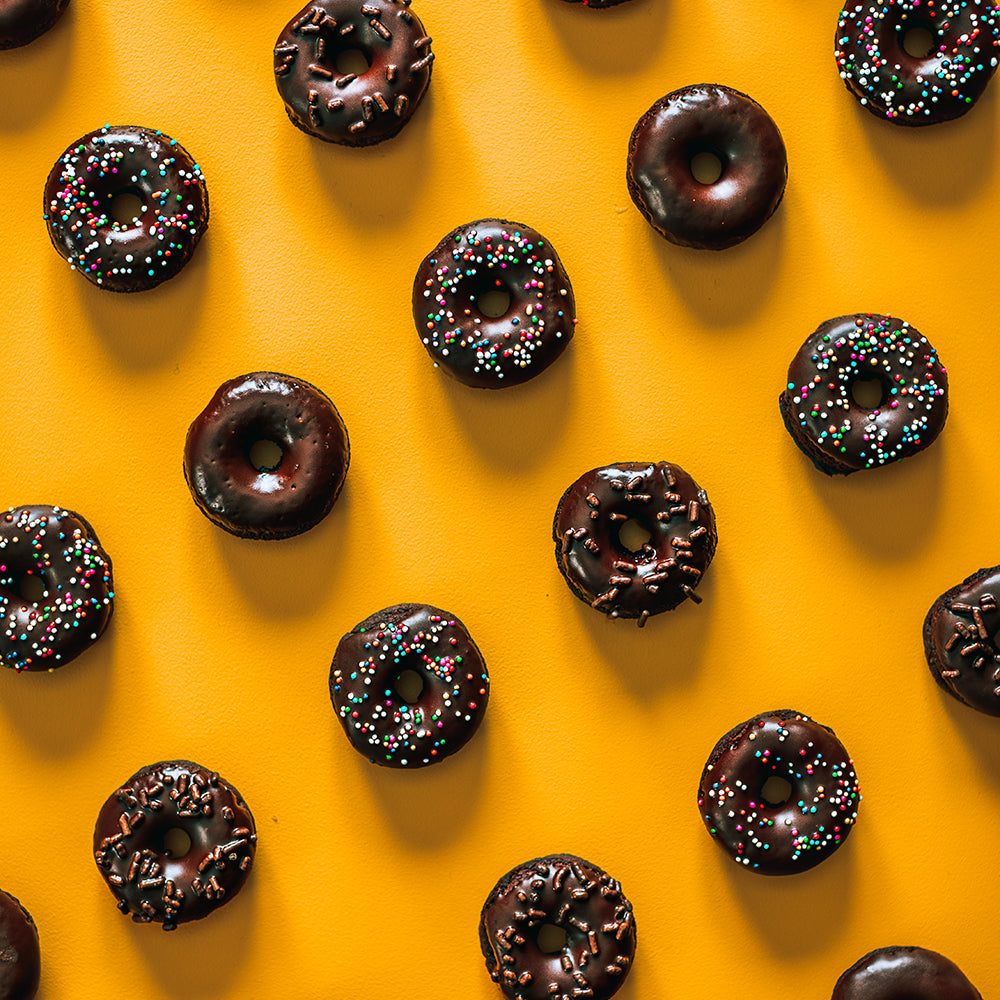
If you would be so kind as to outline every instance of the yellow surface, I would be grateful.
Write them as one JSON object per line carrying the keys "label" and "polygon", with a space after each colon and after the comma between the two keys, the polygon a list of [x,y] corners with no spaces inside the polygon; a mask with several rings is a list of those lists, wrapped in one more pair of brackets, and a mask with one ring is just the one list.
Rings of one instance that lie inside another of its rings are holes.
{"label": "yellow surface", "polygon": [[[41,928],[44,1000],[134,997],[488,1000],[501,996],[486,975],[476,939],[479,907],[496,879],[517,863],[548,851],[582,854],[619,878],[635,906],[640,946],[621,1000],[715,997],[827,999],[839,973],[872,947],[916,943],[947,953],[989,997],[1000,991],[1000,964],[989,942],[1000,900],[995,861],[1000,833],[1000,724],[940,695],[923,662],[919,627],[933,598],[981,566],[1000,562],[995,535],[1000,438],[996,432],[995,235],[999,206],[996,81],[967,119],[940,128],[903,132],[870,118],[844,90],[831,55],[838,0],[640,0],[603,12],[551,0],[423,0],[418,7],[438,54],[428,99],[408,128],[381,147],[356,152],[317,142],[289,126],[272,84],[270,47],[295,4],[75,0],[62,23],[29,48],[0,54],[0,302],[4,312],[2,506],[46,501],[83,512],[113,557],[118,596],[108,634],[82,659],[53,675],[0,674],[0,885],[25,901]],[[348,424],[354,456],[344,494],[321,527],[286,543],[248,543],[223,534],[196,510],[180,472],[185,429],[224,379],[261,368],[302,376],[328,392]],[[451,227],[490,214],[530,223],[553,241],[574,283],[580,321],[575,342],[552,370],[526,386],[493,394],[458,386],[432,367],[411,324],[410,286],[419,261]],[[68,142],[106,122],[156,126],[181,141],[203,166],[211,197],[211,227],[187,270],[155,292],[123,297],[92,288],[51,250],[40,212],[44,177]],[[903,465],[833,481],[816,472],[786,436],[775,404],[791,354],[822,319],[860,310],[896,313],[927,335],[950,370],[951,416],[937,444]],[[168,935],[120,916],[90,856],[92,824],[105,797],[141,765],[182,755],[218,770],[243,792],[259,823],[258,861],[243,895],[206,921]],[[787,143],[791,178],[778,215],[744,246],[715,255],[667,246],[631,206],[624,183],[625,147],[635,120],[666,91],[707,80],[746,91],[772,113]],[[583,471],[615,460],[678,462],[706,488],[718,514],[719,552],[701,591],[706,601],[636,626],[607,621],[571,596],[552,559],[551,516],[563,489]],[[348,745],[327,698],[328,667],[339,636],[376,609],[401,601],[433,602],[464,618],[486,657],[494,686],[485,726],[462,754],[424,772],[396,773],[371,766]],[[702,766],[717,737],[745,717],[780,706],[803,710],[836,730],[855,760],[864,798],[855,833],[831,860],[803,876],[771,881],[738,869],[706,835],[694,799]]]}

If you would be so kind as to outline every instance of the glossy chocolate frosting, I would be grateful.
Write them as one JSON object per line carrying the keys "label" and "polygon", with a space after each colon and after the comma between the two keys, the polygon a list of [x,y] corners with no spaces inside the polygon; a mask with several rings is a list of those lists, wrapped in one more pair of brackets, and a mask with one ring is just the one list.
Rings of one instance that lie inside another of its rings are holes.
{"label": "glossy chocolate frosting", "polygon": [[[412,299],[414,323],[432,360],[448,374],[472,387],[496,389],[523,383],[540,374],[560,356],[572,338],[575,326],[575,301],[570,281],[554,248],[537,231],[523,224],[500,219],[482,219],[463,225],[449,233],[423,261],[414,280]],[[497,318],[480,312],[479,299],[494,290],[508,293],[510,301],[507,310]]]}
{"label": "glossy chocolate frosting", "polygon": [[40,978],[40,952],[38,931],[31,916],[15,897],[0,890],[0,1000],[32,1000],[36,995]]}
{"label": "glossy chocolate frosting", "polygon": [[[209,222],[208,194],[201,169],[181,145],[161,132],[135,126],[106,126],[75,141],[55,163],[46,182],[43,211],[52,245],[74,268],[95,285],[117,292],[136,292],[150,289],[177,275],[193,254]],[[112,216],[114,198],[122,194],[135,195],[142,204],[140,216],[123,224]]]}
{"label": "glossy chocolate frosting", "polygon": [[[706,764],[699,787],[698,806],[709,833],[738,864],[764,875],[786,875],[806,871],[826,859],[843,843],[853,827],[861,797],[852,761],[832,730],[793,710],[779,710],[761,714],[735,727],[717,743]],[[776,805],[765,801],[761,793],[770,778],[784,779],[792,787],[787,801]]]}
{"label": "glossy chocolate frosting", "polygon": [[[611,617],[638,618],[640,628],[649,616],[670,610],[689,598],[700,604],[696,590],[713,557],[717,542],[714,512],[705,492],[682,468],[667,462],[650,463],[619,463],[587,472],[567,489],[557,507],[553,527],[557,565],[575,596]],[[651,536],[638,552],[628,549],[620,540],[620,528],[631,519]]]}
{"label": "glossy chocolate frosting", "polygon": [[[656,102],[638,121],[630,138],[626,180],[632,200],[651,226],[671,243],[698,249],[721,250],[742,242],[758,230],[776,210],[783,196],[787,175],[787,157],[782,137],[773,120],[759,104],[740,92],[715,84],[701,84],[672,92]],[[691,160],[700,153],[713,153],[722,165],[722,174],[713,184],[702,184],[692,173]]]}
{"label": "glossy chocolate frosting", "polygon": [[[794,441],[819,470],[829,475],[848,474],[902,460],[928,447],[942,430],[948,413],[947,374],[933,347],[919,331],[897,318],[876,314],[851,314],[826,321],[808,338],[790,363],[785,388],[778,399],[782,418]],[[881,383],[882,401],[872,409],[858,404],[851,394],[856,383],[874,379]]]}
{"label": "glossy chocolate frosting", "polygon": [[840,976],[834,989],[831,1000],[982,1000],[980,993],[953,962],[938,953],[918,947],[893,946],[875,950],[866,955]]}
{"label": "glossy chocolate frosting", "polygon": [[[274,71],[278,90],[291,122],[299,129],[326,141],[353,146],[370,146],[396,135],[411,118],[423,98],[430,82],[433,59],[431,40],[410,7],[410,0],[314,0],[297,13],[280,33],[274,49]],[[370,67],[362,74],[342,73],[337,67],[338,58],[346,51],[361,51]]]}
{"label": "glossy chocolate frosting", "polygon": [[[565,1000],[583,998],[606,1000],[615,994],[628,976],[636,949],[636,928],[631,905],[619,883],[598,867],[574,855],[555,854],[525,862],[501,878],[488,897],[482,909],[479,932],[481,948],[489,973],[509,1000]],[[552,924],[566,932],[565,946],[552,953],[540,950],[538,937],[541,927]]]}
{"label": "glossy chocolate frosting", "polygon": [[[841,78],[865,109],[878,118],[902,126],[923,126],[957,118],[971,110],[995,72],[1000,44],[1000,15],[993,0],[882,0],[863,2],[849,1],[839,16],[835,39],[835,55]],[[925,29],[933,38],[927,55],[912,56],[903,47],[907,33],[914,29]]]}
{"label": "glossy chocolate frosting", "polygon": [[[162,922],[164,930],[174,930],[179,923],[201,919],[233,898],[243,887],[253,863],[257,840],[253,816],[236,789],[215,773],[193,762],[181,760],[154,764],[141,769],[108,799],[97,818],[93,841],[96,863],[123,913],[131,913],[134,922]],[[170,853],[166,834],[178,828],[190,837],[190,849],[181,857]]]}
{"label": "glossy chocolate frosting", "polygon": [[[445,611],[427,605],[405,604],[383,609],[362,622],[340,640],[331,668],[329,682],[331,701],[352,746],[373,763],[392,768],[418,768],[437,763],[461,749],[473,736],[484,717],[489,697],[489,677],[481,654],[462,622]],[[416,701],[408,704],[396,690],[397,681],[405,671],[414,671],[421,679],[423,687]]]}
{"label": "glossy chocolate frosting", "polygon": [[69,0],[0,0],[0,50],[22,46],[31,42],[53,26],[69,4]]}
{"label": "glossy chocolate frosting", "polygon": [[[238,537],[273,540],[295,536],[315,526],[328,514],[342,487],[351,460],[347,430],[333,403],[324,393],[306,381],[274,372],[256,372],[235,378],[221,385],[203,412],[191,423],[184,446],[184,475],[197,506],[212,522]],[[252,447],[263,439],[281,448],[280,464],[270,469],[257,469],[249,458]]]}
{"label": "glossy chocolate frosting", "polygon": [[945,593],[934,602],[925,619],[923,633],[925,654],[931,673],[942,688],[961,702],[988,715],[1000,716],[1000,650],[996,637],[1000,631],[1000,566],[982,569]]}
{"label": "glossy chocolate frosting", "polygon": [[[51,671],[73,660],[99,639],[112,616],[114,595],[111,562],[90,525],[78,514],[53,506],[35,505],[12,508],[0,516],[0,663],[19,671]],[[41,588],[40,596],[23,597],[22,591],[29,580]]]}

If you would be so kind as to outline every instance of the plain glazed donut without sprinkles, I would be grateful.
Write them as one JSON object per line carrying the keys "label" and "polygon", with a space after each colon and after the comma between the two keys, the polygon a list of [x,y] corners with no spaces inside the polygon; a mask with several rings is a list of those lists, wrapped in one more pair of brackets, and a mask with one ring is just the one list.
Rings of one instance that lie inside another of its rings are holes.
{"label": "plain glazed donut without sprinkles", "polygon": [[919,947],[893,946],[878,949],[868,953],[840,976],[835,986],[831,1000],[982,1000],[981,995],[955,963],[939,953]]}
{"label": "plain glazed donut without sprinkles", "polygon": [[[764,875],[786,875],[806,871],[826,859],[841,845],[853,828],[861,796],[852,761],[832,730],[793,710],[778,710],[757,716],[735,727],[718,741],[706,764],[698,791],[698,806],[709,833],[738,864]],[[783,779],[790,788],[786,799],[772,803],[768,786],[771,779]]]}
{"label": "plain glazed donut without sprinkles", "polygon": [[23,46],[33,41],[51,28],[62,15],[69,4],[69,0],[1,0],[0,5],[0,50]]}
{"label": "plain glazed donut without sprinkles", "polygon": [[[995,72],[1000,51],[1000,12],[992,0],[875,0],[852,2],[844,6],[836,26],[835,55],[841,78],[865,110],[879,118],[902,126],[924,126],[958,118],[968,112],[979,98]],[[925,31],[931,36],[931,46],[925,55],[912,56],[903,45],[909,32],[915,29]]]}
{"label": "plain glazed donut without sprinkles", "polygon": [[[293,17],[280,34],[274,49],[274,70],[277,86],[290,120],[298,129],[325,141],[352,146],[373,145],[396,135],[412,117],[429,87],[434,56],[430,46],[432,41],[411,9],[409,0],[314,0]],[[360,52],[369,69],[357,74],[338,70],[338,59],[347,51]]]}

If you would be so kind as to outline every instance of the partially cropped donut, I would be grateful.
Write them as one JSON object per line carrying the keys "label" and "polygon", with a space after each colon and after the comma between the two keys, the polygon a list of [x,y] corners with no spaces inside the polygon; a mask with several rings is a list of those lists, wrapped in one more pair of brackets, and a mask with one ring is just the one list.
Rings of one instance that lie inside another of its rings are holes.
{"label": "partially cropped donut", "polygon": [[[274,71],[278,89],[292,125],[322,140],[352,146],[370,146],[396,135],[412,117],[428,89],[434,56],[429,35],[410,7],[410,0],[312,0],[290,20],[279,36],[274,49]],[[338,60],[346,51],[359,52],[369,68],[358,74],[338,70]]]}
{"label": "partially cropped donut", "polygon": [[[71,265],[95,285],[117,292],[146,291],[177,275],[192,256],[209,222],[208,196],[202,171],[183,147],[164,133],[137,126],[106,126],[75,141],[56,162],[49,175],[44,192],[44,217],[53,246]],[[130,220],[117,220],[113,203],[119,195],[134,195],[140,204],[139,214]]]}
{"label": "partially cropped donut", "polygon": [[[345,480],[350,460],[348,432],[334,404],[322,391],[304,380],[273,372],[255,372],[224,382],[188,430],[184,452],[184,475],[197,506],[215,524],[238,537],[270,540],[287,538],[311,529],[329,513]],[[267,442],[273,454],[275,464],[255,464],[255,447]]]}
{"label": "partially cropped donut", "polygon": [[31,42],[51,28],[62,15],[69,4],[69,0],[1,0],[0,5],[0,50],[23,46]]}
{"label": "partially cropped donut", "polygon": [[[412,300],[414,323],[434,364],[468,386],[495,389],[523,383],[540,374],[562,354],[572,337],[576,323],[574,296],[570,281],[554,248],[535,230],[522,224],[498,219],[483,219],[463,225],[449,233],[423,261],[414,280]],[[500,316],[483,311],[483,297],[498,292],[510,299],[506,309]]]}
{"label": "partially cropped donut", "polygon": [[[701,603],[697,588],[714,555],[717,542],[714,511],[704,490],[680,467],[667,462],[650,463],[619,463],[587,472],[566,490],[557,507],[553,527],[557,565],[576,597],[611,617],[636,618],[641,628],[649,616],[671,610],[687,599]],[[631,521],[651,537],[635,551],[621,538],[622,526]]]}
{"label": "partially cropped donut", "polygon": [[576,3],[582,3],[583,6],[587,6],[593,8],[606,8],[616,6],[628,0],[565,0],[565,2]]}
{"label": "partially cropped donut", "polygon": [[[509,1000],[607,1000],[619,990],[630,971],[636,948],[636,927],[631,904],[622,891],[621,884],[598,867],[574,855],[558,854],[534,859],[515,868],[500,879],[483,904],[478,935],[488,972]],[[538,937],[545,926],[553,926],[565,932],[565,943],[553,952]]]}
{"label": "partially cropped donut", "polygon": [[[737,726],[719,740],[705,765],[698,793],[698,806],[709,833],[737,863],[763,875],[787,875],[806,871],[828,858],[847,839],[857,816],[860,793],[852,760],[832,730],[793,710],[780,710],[761,714]],[[788,783],[787,797],[777,796],[768,784],[774,778]]]}
{"label": "partially cropped donut", "polygon": [[[776,123],[760,105],[745,94],[721,85],[702,84],[677,90],[656,101],[635,125],[629,144],[626,180],[631,199],[650,225],[669,242],[697,249],[722,250],[736,245],[754,234],[774,213],[782,199],[788,171],[785,147]],[[698,154],[714,154],[721,166],[721,175],[708,185],[696,179],[691,165]]]}
{"label": "partially cropped donut", "polygon": [[160,922],[165,930],[173,930],[181,923],[203,918],[235,897],[247,880],[255,855],[257,838],[253,816],[237,790],[216,773],[188,760],[162,762],[144,767],[109,797],[98,815],[93,840],[96,864],[122,911],[139,923]]}
{"label": "partially cropped donut", "polygon": [[32,917],[16,898],[0,890],[0,1000],[33,1000],[39,987],[41,963],[38,931]]}
{"label": "partially cropped donut", "polygon": [[939,953],[919,947],[892,946],[878,949],[867,954],[841,975],[836,983],[831,1000],[982,1000],[980,993],[954,963]]}
{"label": "partially cropped donut", "polygon": [[[329,682],[331,700],[341,725],[354,748],[374,763],[387,767],[414,769],[438,763],[461,749],[472,738],[484,718],[489,696],[489,678],[483,657],[462,622],[445,611],[427,605],[403,604],[381,610],[360,623],[340,640],[331,668]],[[413,671],[420,686],[410,701],[399,690],[401,676]]]}
{"label": "partially cropped donut", "polygon": [[[879,118],[900,126],[923,126],[954,119],[969,112],[995,72],[1000,51],[1000,12],[992,0],[849,0],[838,18],[835,45],[836,59],[841,78],[867,111]],[[931,41],[926,54],[911,55],[904,46],[908,33],[916,29],[929,33]]]}
{"label": "partially cropped donut", "polygon": [[94,644],[105,631],[113,610],[112,564],[91,527],[79,514],[53,506],[35,505],[13,508],[0,515],[0,662],[18,671],[51,671],[65,665]]}
{"label": "partially cropped donut", "polygon": [[[875,314],[853,314],[825,321],[803,344],[789,366],[786,386],[778,399],[782,417],[793,440],[819,470],[829,475],[843,475],[899,461],[928,447],[942,430],[948,413],[947,374],[934,348],[919,331],[897,318]],[[875,382],[876,393],[872,401],[859,401],[854,394],[858,383]]]}

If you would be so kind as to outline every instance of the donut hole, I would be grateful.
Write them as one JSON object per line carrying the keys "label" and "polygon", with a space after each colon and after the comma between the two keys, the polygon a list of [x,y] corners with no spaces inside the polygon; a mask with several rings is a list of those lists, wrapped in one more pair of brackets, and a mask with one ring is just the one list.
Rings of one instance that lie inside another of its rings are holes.
{"label": "donut hole", "polygon": [[489,288],[481,293],[476,299],[478,311],[488,318],[494,319],[502,317],[509,311],[512,299],[510,294],[505,288]]}
{"label": "donut hole", "polygon": [[284,453],[282,447],[271,439],[262,438],[255,441],[248,450],[248,460],[255,470],[259,472],[272,472],[280,466]]}
{"label": "donut hole", "polygon": [[19,596],[26,602],[30,604],[39,604],[45,597],[47,592],[44,580],[41,576],[35,573],[26,573],[20,578],[16,589]]}
{"label": "donut hole", "polygon": [[652,533],[648,530],[636,519],[628,519],[620,524],[618,531],[618,542],[621,548],[633,555],[643,553],[652,538]]}
{"label": "donut hole", "polygon": [[126,189],[112,195],[108,208],[108,214],[117,229],[132,229],[143,226],[141,216],[146,210],[145,202],[138,190],[132,189]]}
{"label": "donut hole", "polygon": [[173,827],[166,830],[159,839],[159,852],[166,857],[174,859],[184,858],[191,849],[193,840],[184,828]]}
{"label": "donut hole", "polygon": [[707,186],[713,185],[720,180],[725,169],[725,162],[722,156],[710,149],[697,151],[690,159],[689,166],[692,176],[698,183]]}
{"label": "donut hole", "polygon": [[906,54],[916,59],[926,59],[934,52],[936,45],[936,34],[929,28],[922,25],[917,25],[902,29],[901,45]]}
{"label": "donut hole", "polygon": [[417,704],[424,690],[425,684],[424,677],[417,671],[410,669],[405,669],[397,676],[394,686],[396,694],[405,702],[410,705]]}
{"label": "donut hole", "polygon": [[855,379],[850,386],[849,392],[852,402],[857,406],[863,409],[870,410],[878,409],[888,401],[890,393],[888,384],[882,379],[877,377]]}
{"label": "donut hole", "polygon": [[341,51],[336,55],[335,64],[337,71],[343,76],[353,75],[359,77],[366,73],[370,68],[371,62],[365,53],[359,49],[349,48]]}
{"label": "donut hole", "polygon": [[543,923],[538,930],[536,940],[539,951],[545,954],[555,954],[565,950],[567,942],[567,933],[565,929],[557,925],[549,923]]}
{"label": "donut hole", "polygon": [[764,803],[769,806],[776,807],[786,804],[792,796],[792,785],[788,780],[776,775],[771,775],[764,783],[759,794]]}

